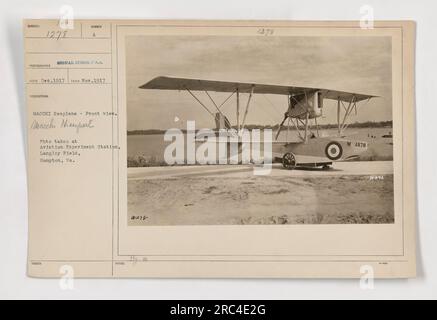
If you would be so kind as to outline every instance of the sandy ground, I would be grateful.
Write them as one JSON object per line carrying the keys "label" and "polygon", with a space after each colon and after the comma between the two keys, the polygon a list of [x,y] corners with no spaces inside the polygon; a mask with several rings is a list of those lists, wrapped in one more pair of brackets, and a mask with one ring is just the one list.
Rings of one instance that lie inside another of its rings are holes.
{"label": "sandy ground", "polygon": [[285,170],[280,166],[275,165],[270,175],[259,176],[253,175],[253,166],[201,166],[138,168],[128,168],[128,212],[131,225],[210,225],[219,224],[223,225],[244,224],[333,224],[356,223],[394,223],[393,200],[393,164],[389,161],[382,162],[357,162],[335,163],[333,169],[327,171],[317,170]]}

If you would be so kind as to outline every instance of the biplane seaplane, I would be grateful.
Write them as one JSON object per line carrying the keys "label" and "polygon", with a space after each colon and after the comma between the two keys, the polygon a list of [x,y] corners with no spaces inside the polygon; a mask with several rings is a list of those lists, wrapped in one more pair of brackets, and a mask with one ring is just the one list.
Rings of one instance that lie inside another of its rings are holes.
{"label": "biplane seaplane", "polygon": [[[321,167],[328,170],[334,161],[346,161],[355,159],[368,148],[367,142],[353,140],[348,138],[344,133],[348,126],[348,119],[353,111],[357,112],[358,103],[368,101],[377,96],[318,88],[300,87],[251,83],[231,82],[159,76],[139,87],[143,89],[166,90],[175,90],[188,92],[215,120],[218,128],[232,129],[231,123],[221,110],[223,106],[232,96],[236,95],[236,105],[237,133],[245,128],[247,115],[249,111],[253,95],[260,94],[282,95],[287,96],[288,105],[282,121],[278,127],[272,147],[273,161],[282,163],[284,168],[291,169],[298,167]],[[333,136],[322,136],[319,129],[318,118],[322,117],[325,99],[337,101],[337,133]],[[294,127],[298,135],[298,141],[277,141],[282,129],[289,130]],[[230,93],[222,103],[218,103],[211,97],[210,92]],[[240,106],[241,94],[248,94],[243,115],[240,122]],[[198,96],[197,92],[204,92],[212,104],[209,108]],[[215,108],[215,113],[209,109]]]}

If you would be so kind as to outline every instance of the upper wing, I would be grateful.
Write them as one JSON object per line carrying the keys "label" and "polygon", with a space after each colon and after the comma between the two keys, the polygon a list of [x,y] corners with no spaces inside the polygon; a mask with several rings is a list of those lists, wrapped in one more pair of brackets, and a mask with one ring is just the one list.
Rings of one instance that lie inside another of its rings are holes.
{"label": "upper wing", "polygon": [[153,79],[139,88],[146,89],[173,90],[183,90],[187,89],[193,91],[233,92],[237,90],[241,93],[250,93],[253,89],[253,93],[264,94],[294,95],[299,94],[309,93],[317,91],[321,91],[324,98],[349,102],[354,98],[355,102],[372,98],[376,96],[325,89],[275,85],[235,82],[219,81],[169,77],[161,76]]}

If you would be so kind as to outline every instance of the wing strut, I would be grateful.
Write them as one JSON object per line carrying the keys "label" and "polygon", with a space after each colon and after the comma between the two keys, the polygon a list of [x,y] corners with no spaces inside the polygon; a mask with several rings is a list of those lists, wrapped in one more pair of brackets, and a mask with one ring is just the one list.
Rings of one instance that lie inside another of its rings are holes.
{"label": "wing strut", "polygon": [[283,120],[282,121],[279,125],[275,138],[275,140],[277,140],[280,133],[284,124],[287,119],[292,119],[287,117],[289,116],[285,115]]}
{"label": "wing strut", "polygon": [[[282,121],[279,125],[275,138],[275,140],[277,140],[284,124],[287,119],[288,118],[289,118],[288,114],[288,110],[284,115],[284,117]],[[287,110],[291,109],[290,108],[291,100],[291,95],[289,95],[287,99],[288,101],[288,106]]]}
{"label": "wing strut", "polygon": [[220,115],[224,117],[225,117],[224,115],[221,111],[219,106],[217,105],[208,92],[209,91],[205,91],[206,95],[208,96],[210,100],[216,108]]}
{"label": "wing strut", "polygon": [[[353,94],[350,100],[347,104],[348,105],[344,105],[343,101],[340,101],[340,99],[337,100],[337,117],[338,133],[340,137],[344,131],[348,126],[347,120],[350,115],[354,109],[357,110],[357,98]],[[341,110],[340,105],[342,105],[344,110],[344,115],[342,120],[340,122],[341,114]]]}
{"label": "wing strut", "polygon": [[186,89],[188,93],[189,91],[189,94],[204,108],[212,117],[216,117],[215,116],[200,100],[187,88]]}
{"label": "wing strut", "polygon": [[222,106],[234,95],[236,91],[232,92],[218,107],[220,110]]}
{"label": "wing strut", "polygon": [[236,109],[237,127],[237,132],[240,132],[240,99],[239,90],[237,87],[236,92]]}

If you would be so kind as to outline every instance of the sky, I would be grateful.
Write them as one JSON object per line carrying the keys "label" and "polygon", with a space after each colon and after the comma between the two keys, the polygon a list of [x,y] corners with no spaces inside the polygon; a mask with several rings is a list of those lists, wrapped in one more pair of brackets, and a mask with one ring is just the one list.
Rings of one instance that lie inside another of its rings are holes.
{"label": "sky", "polygon": [[[186,128],[186,121],[196,120],[196,128],[215,128],[214,119],[186,91],[172,91],[139,89],[140,86],[158,76],[167,76],[226,81],[322,88],[327,89],[375,95],[380,96],[358,106],[358,115],[352,114],[350,122],[383,121],[392,119],[392,86],[391,37],[284,37],[164,36],[140,36],[126,37],[126,81],[127,103],[127,130],[182,128]],[[246,122],[248,124],[274,125],[280,122],[287,107],[287,97],[280,95],[254,95]],[[336,102],[325,102],[322,118],[318,119],[319,124],[336,123]],[[234,95],[222,108],[223,113],[228,117],[232,124],[236,125],[236,99]],[[214,112],[214,107],[204,92],[197,92],[198,97]],[[211,96],[220,104],[230,94],[212,92]],[[241,110],[244,110],[248,95],[242,94],[240,98]]]}

